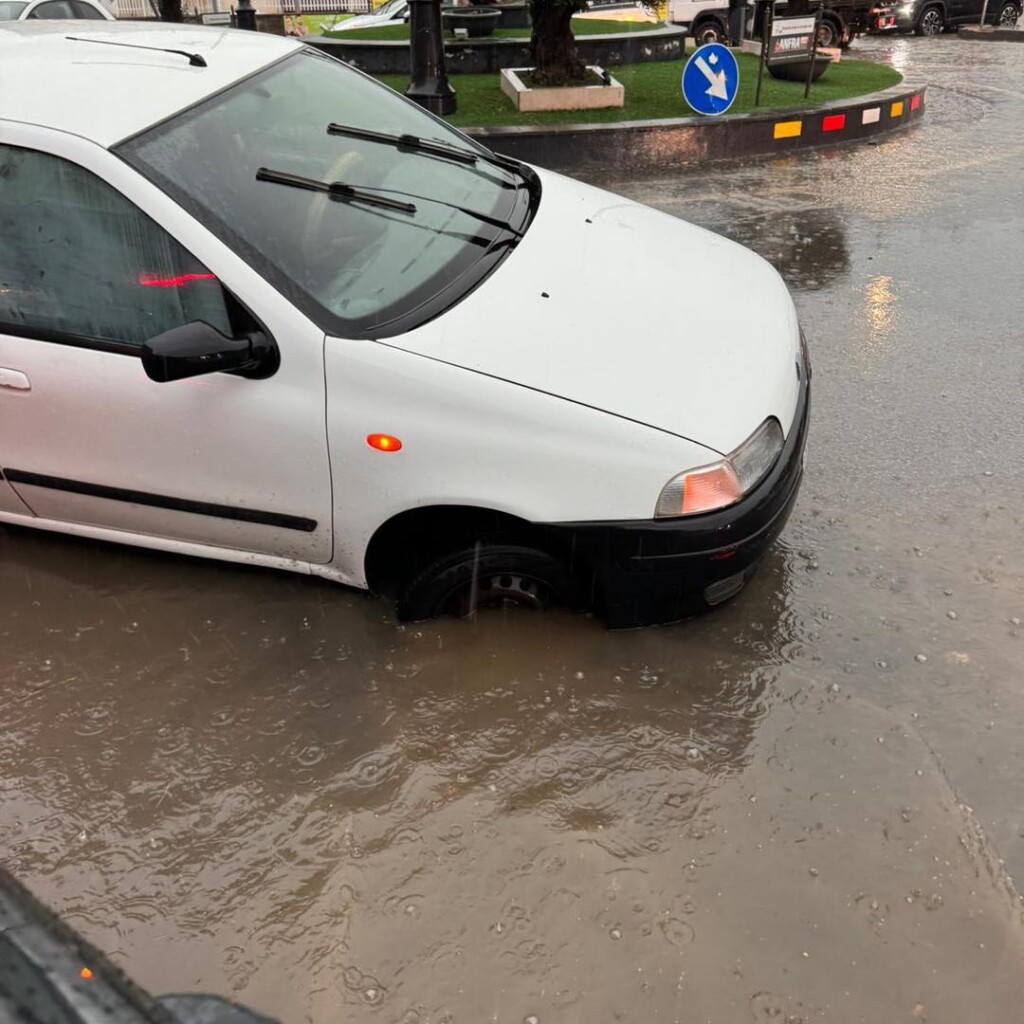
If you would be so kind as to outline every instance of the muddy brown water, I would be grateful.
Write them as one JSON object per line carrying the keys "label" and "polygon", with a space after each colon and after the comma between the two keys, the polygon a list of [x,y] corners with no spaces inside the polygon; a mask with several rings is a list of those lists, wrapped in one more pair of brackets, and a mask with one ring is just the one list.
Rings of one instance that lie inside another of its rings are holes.
{"label": "muddy brown water", "polygon": [[[882,146],[613,187],[746,242],[778,265],[791,285],[813,345],[816,394],[806,484],[792,523],[744,595],[715,614],[674,627],[612,634],[587,617],[510,615],[401,628],[383,603],[314,580],[0,529],[0,857],[92,940],[153,991],[216,991],[289,1022],[447,1022],[1004,1022],[1019,1019],[1024,986],[1024,934],[1014,875],[1024,875],[1024,695],[1021,684],[1024,604],[1021,242],[1024,70],[1013,49],[941,39],[861,45],[931,83],[925,124]],[[672,330],[686,333],[686,304],[718,299],[687,296]]]}

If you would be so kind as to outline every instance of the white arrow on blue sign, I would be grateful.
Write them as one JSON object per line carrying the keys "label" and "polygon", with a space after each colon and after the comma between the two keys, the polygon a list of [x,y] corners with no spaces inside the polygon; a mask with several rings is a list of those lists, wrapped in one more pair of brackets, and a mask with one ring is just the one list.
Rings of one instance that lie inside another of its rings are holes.
{"label": "white arrow on blue sign", "polygon": [[734,56],[728,48],[718,43],[711,43],[700,47],[693,53],[684,68],[682,75],[682,90],[685,101],[696,112],[703,115],[718,115],[726,112],[736,98],[739,81],[739,69]]}

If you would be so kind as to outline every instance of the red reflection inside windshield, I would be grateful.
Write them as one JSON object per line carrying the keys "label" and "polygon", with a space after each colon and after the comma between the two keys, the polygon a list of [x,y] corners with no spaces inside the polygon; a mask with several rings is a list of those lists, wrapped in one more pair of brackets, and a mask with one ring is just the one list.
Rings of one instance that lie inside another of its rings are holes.
{"label": "red reflection inside windshield", "polygon": [[154,274],[143,273],[139,275],[138,283],[143,286],[164,288],[179,287],[192,282],[199,281],[216,280],[215,275],[190,273],[168,278],[161,278]]}

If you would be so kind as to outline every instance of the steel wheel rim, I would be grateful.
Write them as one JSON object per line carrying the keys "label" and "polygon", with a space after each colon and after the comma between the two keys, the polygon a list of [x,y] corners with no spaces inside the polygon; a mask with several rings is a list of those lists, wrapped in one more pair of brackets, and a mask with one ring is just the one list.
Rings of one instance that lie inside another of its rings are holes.
{"label": "steel wheel rim", "polygon": [[471,618],[480,610],[511,608],[522,608],[533,611],[540,611],[552,603],[553,593],[551,587],[544,581],[531,575],[518,572],[491,572],[456,587],[446,595],[442,603],[445,612],[463,618]]}

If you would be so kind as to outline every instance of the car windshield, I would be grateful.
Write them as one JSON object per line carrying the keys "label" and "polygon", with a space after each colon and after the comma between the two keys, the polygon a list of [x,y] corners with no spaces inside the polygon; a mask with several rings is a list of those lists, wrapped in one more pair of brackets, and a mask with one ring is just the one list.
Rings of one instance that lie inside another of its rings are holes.
{"label": "car windshield", "polygon": [[408,0],[388,0],[388,2],[377,8],[375,15],[392,16],[400,12],[407,6]]}
{"label": "car windshield", "polygon": [[0,0],[0,21],[10,21],[17,20],[22,12],[27,7],[27,3],[19,2],[11,2],[11,0]]}
{"label": "car windshield", "polygon": [[[404,332],[449,308],[493,270],[522,234],[534,206],[531,172],[495,164],[490,154],[407,100],[331,58],[304,49],[219,95],[122,145],[119,153],[218,235],[328,333],[343,337],[382,337]],[[399,135],[444,144],[435,146],[399,145]]]}

